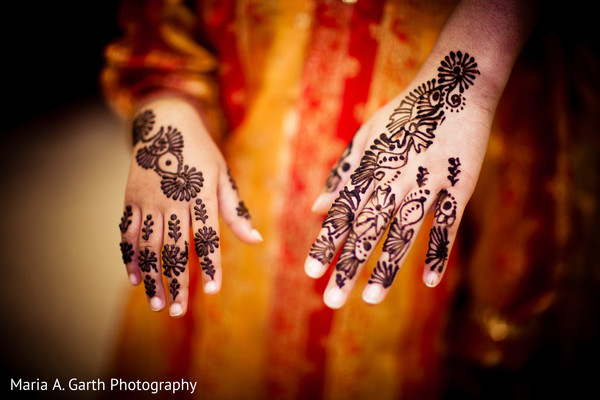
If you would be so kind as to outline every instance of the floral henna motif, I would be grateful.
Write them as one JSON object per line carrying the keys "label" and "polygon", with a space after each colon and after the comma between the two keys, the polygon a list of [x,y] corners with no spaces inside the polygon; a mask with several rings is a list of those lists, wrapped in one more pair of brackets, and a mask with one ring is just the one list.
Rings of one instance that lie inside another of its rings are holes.
{"label": "floral henna motif", "polygon": [[243,201],[240,201],[238,204],[237,208],[236,206],[237,215],[246,219],[250,219],[251,217],[248,209]]}
{"label": "floral henna motif", "polygon": [[121,241],[120,246],[123,262],[126,264],[130,263],[133,259],[134,252],[133,249],[133,245],[126,241]]}
{"label": "floral henna motif", "polygon": [[425,261],[426,265],[432,264],[429,267],[432,272],[437,268],[440,274],[443,270],[444,264],[448,258],[449,250],[448,232],[446,227],[436,227],[434,226],[430,233],[429,247]]}
{"label": "floral henna motif", "polygon": [[349,156],[351,152],[352,148],[353,142],[351,141],[336,164],[331,169],[326,180],[325,191],[330,193],[334,191],[338,186],[341,180],[341,173],[347,172],[351,166],[346,160]]}
{"label": "floral henna motif", "polygon": [[142,232],[143,232],[142,238],[147,241],[148,239],[149,241],[150,236],[153,232],[153,229],[150,228],[154,225],[154,221],[152,219],[152,215],[148,214],[143,222]]}
{"label": "floral henna motif", "polygon": [[210,253],[212,253],[216,250],[214,249],[219,247],[219,238],[216,232],[212,227],[208,227],[204,226],[196,232],[194,238],[195,244],[195,248],[198,256],[206,256]]}
{"label": "floral henna motif", "polygon": [[379,261],[369,281],[367,282],[370,284],[381,284],[384,288],[388,288],[393,282],[399,269],[398,265],[391,262]]}
{"label": "floral henna motif", "polygon": [[177,279],[175,278],[170,282],[169,287],[169,291],[172,296],[172,299],[175,301],[179,293],[179,288],[180,290],[181,286]]}
{"label": "floral henna motif", "polygon": [[312,246],[309,255],[319,261],[324,265],[328,265],[333,259],[335,255],[336,251],[334,243],[332,238],[328,235],[321,235],[315,242]]}
{"label": "floral henna motif", "polygon": [[194,206],[194,210],[195,220],[197,221],[199,220],[203,222],[201,223],[205,223],[208,218],[206,207],[204,203],[203,203],[201,199],[197,199],[196,201],[196,205]]}
{"label": "floral henna motif", "polygon": [[133,120],[133,134],[135,143],[141,142],[146,145],[138,150],[136,154],[136,160],[139,166],[145,169],[153,169],[161,178],[161,189],[166,196],[174,200],[187,201],[197,196],[203,185],[204,180],[202,172],[183,163],[183,137],[177,129],[170,126],[160,128],[156,134],[152,135],[155,116],[152,110],[144,110]]}
{"label": "floral henna motif", "polygon": [[170,217],[170,221],[168,221],[168,230],[169,228],[168,236],[172,238],[176,244],[181,235],[180,228],[180,221],[174,213]]}
{"label": "floral henna motif", "polygon": [[151,269],[158,273],[157,264],[158,260],[155,252],[148,249],[149,248],[145,248],[138,254],[138,264],[141,271],[146,272],[151,272]]}
{"label": "floral henna motif", "polygon": [[184,242],[184,248],[183,252],[179,246],[166,244],[163,248],[162,254],[163,270],[164,268],[163,274],[168,277],[172,277],[172,275],[178,276],[185,271],[185,266],[188,261],[188,255],[189,251],[187,242]]}
{"label": "floral henna motif", "polygon": [[145,294],[150,298],[154,297],[156,293],[156,281],[149,275],[145,275],[144,280]]}
{"label": "floral henna motif", "polygon": [[204,256],[202,260],[200,260],[201,269],[212,279],[210,280],[214,280],[214,276],[216,272],[216,271],[213,264],[211,259],[209,258],[210,257]]}
{"label": "floral henna motif", "polygon": [[[323,224],[330,237],[320,236],[311,249],[311,255],[318,260],[328,260],[327,244],[350,231],[338,261],[336,282],[341,288],[347,279],[353,278],[358,266],[378,235],[385,229],[390,221],[389,209],[383,207],[381,200],[387,201],[393,211],[395,204],[391,191],[391,183],[399,177],[402,169],[407,164],[411,153],[418,154],[428,149],[435,141],[437,128],[446,120],[449,112],[458,113],[464,109],[466,102],[463,94],[474,82],[479,73],[475,59],[465,52],[451,52],[441,61],[437,77],[422,84],[408,94],[390,116],[385,133],[381,133],[365,151],[360,163],[351,176],[352,189],[344,188],[332,206]],[[414,235],[413,225],[422,220],[424,213],[423,205],[429,192],[421,189],[420,194],[405,200],[391,226],[389,239],[383,247],[390,260],[387,265],[380,264],[370,279],[376,283],[389,282],[395,275],[395,266],[404,255]],[[447,230],[438,228],[433,233],[428,258],[435,268],[447,258],[447,242]],[[448,207],[444,202],[437,215],[449,226],[455,217],[455,203]],[[357,214],[362,195],[366,193],[374,182],[376,186],[373,198],[361,213]],[[449,160],[451,165],[449,178],[453,186],[458,180],[460,161],[457,157]],[[425,166],[420,166],[417,175],[417,183],[420,188],[425,186],[429,172]],[[360,236],[351,231],[355,219],[357,228],[362,232]],[[330,180],[334,181],[338,170],[336,166]]]}

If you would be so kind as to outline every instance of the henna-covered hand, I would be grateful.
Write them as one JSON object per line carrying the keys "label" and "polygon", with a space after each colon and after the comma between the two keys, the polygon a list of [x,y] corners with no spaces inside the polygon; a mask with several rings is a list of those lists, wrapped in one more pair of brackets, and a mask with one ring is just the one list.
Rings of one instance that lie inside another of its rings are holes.
{"label": "henna-covered hand", "polygon": [[340,255],[324,295],[325,304],[333,308],[341,307],[345,302],[361,271],[388,227],[389,232],[383,244],[382,253],[363,293],[363,299],[369,303],[376,304],[382,301],[394,280],[428,213],[434,212],[434,223],[431,229],[429,247],[424,259],[423,281],[429,286],[436,286],[442,278],[463,210],[472,193],[483,159],[491,122],[491,113],[482,107],[480,102],[470,100],[477,97],[478,64],[473,56],[461,51],[451,51],[438,62],[437,69],[427,67],[421,74],[423,80],[380,110],[358,130],[352,142],[329,174],[323,194],[317,200],[312,210],[320,212],[328,211],[321,230],[311,248],[305,266],[306,273],[314,279],[322,276],[339,250]]}
{"label": "henna-covered hand", "polygon": [[[185,101],[177,98],[162,98],[146,104],[134,116],[132,126],[134,148],[133,158],[125,195],[125,209],[119,225],[122,238],[120,248],[132,284],[143,283],[150,307],[156,311],[163,309],[168,301],[170,314],[174,316],[184,315],[188,305],[189,265],[190,249],[195,249],[200,261],[204,292],[217,293],[221,286],[221,265],[218,217],[219,213],[238,238],[249,244],[256,244],[262,241],[259,233],[253,228],[248,210],[239,197],[238,190],[220,152],[205,128],[197,111]],[[163,274],[166,279],[166,288],[163,284]],[[190,236],[190,227],[194,233]]]}

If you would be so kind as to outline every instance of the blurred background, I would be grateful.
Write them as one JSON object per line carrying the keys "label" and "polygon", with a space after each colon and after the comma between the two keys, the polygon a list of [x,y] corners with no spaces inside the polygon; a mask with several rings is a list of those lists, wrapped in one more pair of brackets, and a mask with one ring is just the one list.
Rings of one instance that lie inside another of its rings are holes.
{"label": "blurred background", "polygon": [[[0,292],[2,307],[0,313],[3,398],[16,398],[14,393],[7,393],[11,377],[35,380],[76,377],[82,379],[101,377],[110,362],[114,338],[117,333],[128,285],[118,248],[119,236],[117,226],[122,210],[122,198],[129,162],[128,146],[121,123],[105,105],[98,90],[97,78],[102,62],[102,50],[106,43],[119,35],[116,18],[118,2],[105,0],[88,2],[10,2],[10,6],[3,6],[2,41],[2,109],[0,159],[3,192],[0,198],[0,209],[3,233],[0,242],[3,288]],[[89,398],[93,393],[77,393],[76,398]]]}

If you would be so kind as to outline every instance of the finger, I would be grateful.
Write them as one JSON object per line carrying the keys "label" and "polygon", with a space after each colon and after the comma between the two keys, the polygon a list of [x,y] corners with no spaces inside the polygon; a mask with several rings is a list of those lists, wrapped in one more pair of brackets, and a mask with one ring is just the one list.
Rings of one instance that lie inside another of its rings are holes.
{"label": "finger", "polygon": [[166,297],[164,287],[162,282],[161,265],[160,259],[161,255],[163,224],[162,214],[155,211],[145,211],[140,215],[143,215],[139,237],[138,267],[144,284],[144,288],[150,308],[154,311],[160,311],[166,306]]}
{"label": "finger", "polygon": [[119,224],[119,228],[121,233],[121,238],[120,247],[122,258],[128,274],[129,280],[134,286],[141,282],[141,275],[139,270],[137,267],[136,256],[138,249],[137,231],[139,233],[140,223],[140,211],[131,205],[127,204],[124,209],[123,215]]}
{"label": "finger", "polygon": [[352,140],[348,145],[335,165],[331,169],[328,174],[325,185],[321,193],[312,206],[312,211],[316,213],[325,213],[336,199],[339,192],[347,183],[351,173],[355,170],[359,163],[368,139],[368,127],[366,123],[358,129]]}
{"label": "finger", "polygon": [[[451,249],[455,241],[458,227],[464,206],[458,207],[459,203],[455,197],[447,189],[443,189],[438,193],[435,209],[434,222],[430,232],[430,236],[423,275],[423,282],[430,287],[434,287],[438,285],[444,274]],[[465,199],[463,204],[467,203]]]}
{"label": "finger", "polygon": [[186,212],[171,212],[167,214],[164,225],[163,236],[162,261],[163,273],[167,278],[167,289],[169,301],[169,311],[170,315],[176,317],[183,316],[187,310],[189,277],[189,267],[188,263],[189,255],[189,245],[188,241],[189,225],[189,215],[186,209]]}
{"label": "finger", "polygon": [[372,185],[368,185],[365,189],[364,193],[357,187],[352,186],[343,188],[339,193],[337,198],[332,205],[318,235],[309,252],[309,254],[305,262],[305,273],[312,278],[319,278],[326,272],[327,268],[348,236],[355,218],[359,213],[363,206],[368,200],[372,192]]}
{"label": "finger", "polygon": [[427,211],[435,202],[435,196],[432,196],[429,190],[424,188],[411,191],[403,200],[392,222],[386,239],[384,243],[382,253],[362,294],[363,300],[371,304],[378,304],[383,301],[414,242],[417,235],[423,223]]}
{"label": "finger", "polygon": [[352,229],[343,247],[338,261],[324,294],[324,301],[327,306],[334,309],[341,307],[345,302],[349,294],[355,285],[359,275],[368,259],[387,228],[396,209],[395,195],[392,191],[391,185],[384,188],[377,187],[367,203],[353,223]]}
{"label": "finger", "polygon": [[194,208],[194,215],[192,220],[192,224],[194,231],[194,239],[195,251],[199,259],[200,267],[201,265],[203,287],[206,294],[216,294],[221,288],[222,277],[218,215],[218,208],[216,204],[216,196],[209,196],[210,200],[201,200]]}
{"label": "finger", "polygon": [[257,244],[262,242],[262,236],[253,226],[250,213],[246,205],[240,197],[238,188],[232,175],[228,167],[220,176],[219,186],[218,205],[221,216],[223,220],[237,237],[244,242],[250,244]]}

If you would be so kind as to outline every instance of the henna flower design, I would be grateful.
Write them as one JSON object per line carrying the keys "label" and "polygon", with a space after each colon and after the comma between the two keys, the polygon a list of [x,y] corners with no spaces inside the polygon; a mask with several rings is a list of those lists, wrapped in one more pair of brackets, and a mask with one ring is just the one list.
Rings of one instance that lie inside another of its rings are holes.
{"label": "henna flower design", "polygon": [[330,263],[335,255],[335,247],[333,241],[331,237],[326,235],[321,235],[315,242],[312,246],[309,255],[314,258],[321,262],[322,264],[326,265]]}
{"label": "henna flower design", "polygon": [[138,264],[141,271],[145,272],[149,272],[153,269],[154,271],[158,272],[157,266],[157,260],[156,253],[152,251],[148,248],[144,248],[143,250],[139,252],[138,259]]}
{"label": "henna flower design", "polygon": [[145,275],[144,282],[145,292],[148,297],[154,297],[156,293],[156,281],[149,275]]}
{"label": "henna flower design", "polygon": [[211,259],[206,256],[200,261],[201,269],[212,279],[210,280],[214,280],[214,276],[216,271],[213,264]]}
{"label": "henna flower design", "polygon": [[152,110],[145,110],[136,116],[136,117],[133,121],[132,133],[133,135],[133,143],[135,144],[147,136],[153,128],[155,121],[155,115]]}
{"label": "henna flower design", "polygon": [[339,237],[350,229],[355,216],[355,212],[357,209],[360,202],[360,198],[357,188],[350,191],[345,187],[340,193],[339,197],[334,202],[329,212],[327,217],[323,223],[323,227],[327,227],[329,233],[335,237]]}
{"label": "henna flower design", "polygon": [[184,242],[185,247],[182,252],[180,247],[175,245],[164,245],[162,253],[163,269],[164,269],[163,274],[168,277],[172,277],[173,274],[177,276],[181,273],[185,271],[185,266],[188,261],[188,243]]}
{"label": "henna flower design", "polygon": [[123,261],[126,265],[132,261],[134,253],[133,249],[133,245],[126,241],[124,241],[120,243],[120,247]]}
{"label": "henna flower design", "polygon": [[425,262],[427,264],[431,264],[430,269],[432,272],[437,268],[440,273],[442,272],[444,264],[448,257],[449,251],[449,247],[448,232],[446,228],[438,227],[433,227],[430,233],[429,249],[428,250]]}
{"label": "henna flower design", "polygon": [[166,196],[175,200],[188,201],[192,198],[196,197],[203,185],[203,181],[204,181],[202,172],[196,170],[195,168],[185,165],[182,171],[177,174],[171,174],[165,175],[161,181],[161,188]]}
{"label": "henna flower design", "polygon": [[210,253],[212,253],[216,250],[214,249],[219,247],[219,238],[216,231],[212,227],[208,227],[204,226],[196,232],[194,237],[195,243],[195,248],[198,256],[206,256]]}
{"label": "henna flower design", "polygon": [[450,90],[451,90],[458,86],[460,94],[470,87],[469,86],[474,84],[474,80],[479,72],[477,69],[477,64],[474,59],[467,53],[463,53],[460,51],[454,52],[452,51],[442,60],[441,65],[438,69],[438,82],[443,85],[448,85]]}
{"label": "henna flower design", "polygon": [[399,266],[391,262],[379,261],[371,276],[370,280],[367,282],[370,284],[379,284],[386,288],[390,287],[394,280],[398,271],[399,271]]}

